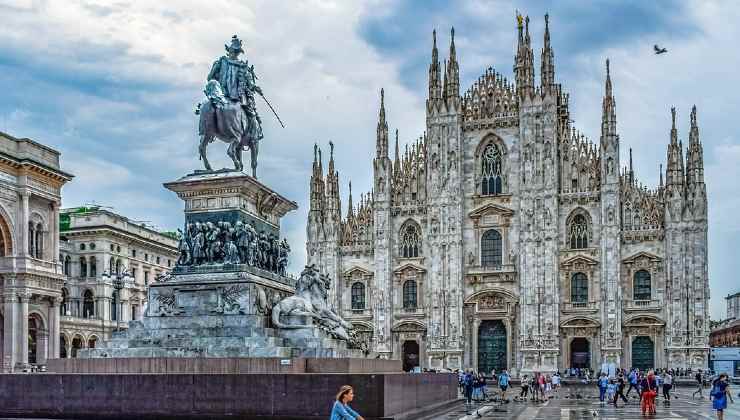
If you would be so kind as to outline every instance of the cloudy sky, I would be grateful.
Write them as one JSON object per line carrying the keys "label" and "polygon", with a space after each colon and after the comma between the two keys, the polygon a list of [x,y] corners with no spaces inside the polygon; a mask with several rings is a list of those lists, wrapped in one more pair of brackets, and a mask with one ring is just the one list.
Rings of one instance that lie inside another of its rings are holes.
{"label": "cloudy sky", "polygon": [[[201,98],[204,79],[213,60],[223,53],[223,44],[235,33],[244,39],[248,59],[254,64],[263,90],[288,126],[283,130],[260,102],[267,139],[261,144],[260,179],[299,203],[300,209],[285,219],[284,229],[296,253],[293,270],[304,260],[305,224],[313,142],[334,141],[343,195],[351,178],[356,192],[369,191],[379,90],[385,88],[389,125],[400,130],[401,142],[409,142],[424,131],[424,105],[432,29],[438,29],[441,52],[445,57],[450,27],[454,25],[463,91],[490,65],[512,79],[516,9],[531,16],[537,70],[545,13],[549,11],[556,62],[556,77],[571,94],[571,114],[579,129],[598,141],[605,57],[611,58],[623,163],[631,146],[638,179],[655,187],[669,138],[670,106],[677,106],[680,138],[687,142],[690,106],[697,104],[710,204],[710,276],[713,318],[724,317],[724,296],[738,290],[738,259],[740,148],[734,116],[740,115],[738,94],[740,58],[734,42],[740,38],[740,11],[733,2],[555,1],[365,1],[274,1],[210,0],[101,2],[89,1],[0,0],[0,93],[0,131],[35,139],[61,151],[63,168],[77,176],[63,191],[64,206],[96,203],[167,230],[181,225],[181,201],[160,186],[197,168],[194,106]],[[228,165],[221,143],[209,152],[215,167]],[[655,57],[651,48],[656,42],[668,48],[670,53]]]}

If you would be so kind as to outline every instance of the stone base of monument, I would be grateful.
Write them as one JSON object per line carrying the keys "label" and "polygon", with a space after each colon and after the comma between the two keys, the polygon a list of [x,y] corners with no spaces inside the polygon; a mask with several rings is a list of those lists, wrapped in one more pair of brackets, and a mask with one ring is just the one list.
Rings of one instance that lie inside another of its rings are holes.
{"label": "stone base of monument", "polygon": [[295,294],[296,279],[284,276],[287,242],[279,243],[281,217],[298,206],[254,178],[241,172],[225,171],[209,172],[197,171],[164,186],[177,194],[185,203],[185,227],[180,245],[183,254],[172,272],[149,286],[147,311],[142,320],[130,322],[126,330],[113,334],[112,338],[92,349],[78,351],[78,358],[141,358],[202,357],[206,358],[251,357],[295,358],[307,357],[336,358],[367,357],[361,350],[349,348],[346,340],[336,339],[310,317],[293,317],[288,313],[282,315],[282,323],[304,326],[296,329],[274,329],[270,317],[273,307],[282,300]]}
{"label": "stone base of monument", "polygon": [[91,349],[83,349],[78,352],[79,358],[199,357],[219,358],[230,357],[276,357],[280,358],[303,357],[366,357],[361,350],[347,348],[347,342],[333,338],[316,326],[311,318],[283,316],[285,323],[306,325],[303,329],[276,329],[271,327],[270,314],[272,304],[293,293],[293,279],[280,276],[251,267],[239,267],[239,271],[228,271],[214,272],[214,266],[211,272],[198,274],[175,274],[168,281],[151,284],[149,292],[149,308],[142,320],[130,322],[127,330],[112,334],[112,338]]}

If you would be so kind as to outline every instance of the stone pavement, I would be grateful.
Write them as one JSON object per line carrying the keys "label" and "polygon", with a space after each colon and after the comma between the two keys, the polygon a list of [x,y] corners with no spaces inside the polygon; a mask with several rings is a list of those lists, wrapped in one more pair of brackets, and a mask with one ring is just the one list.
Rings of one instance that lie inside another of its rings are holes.
{"label": "stone pavement", "polygon": [[[598,399],[598,389],[594,386],[572,386],[561,389],[556,397],[545,403],[523,402],[512,401],[507,404],[483,403],[475,405],[472,414],[468,415],[462,402],[449,411],[428,417],[423,420],[464,420],[491,419],[542,420],[564,420],[607,419],[621,420],[642,419],[700,420],[716,419],[716,412],[712,410],[711,403],[707,397],[709,390],[705,388],[704,399],[693,399],[691,393],[696,389],[692,387],[683,387],[674,393],[670,405],[665,405],[662,396],[657,397],[657,415],[643,417],[640,412],[639,400],[634,398],[634,391],[629,397],[630,402],[626,406],[621,403],[617,409],[611,405],[602,405]],[[738,390],[736,385],[733,389],[735,404],[730,403],[725,413],[725,420],[740,419],[740,400],[737,396]],[[570,397],[576,392],[581,394],[582,398],[578,399]]]}

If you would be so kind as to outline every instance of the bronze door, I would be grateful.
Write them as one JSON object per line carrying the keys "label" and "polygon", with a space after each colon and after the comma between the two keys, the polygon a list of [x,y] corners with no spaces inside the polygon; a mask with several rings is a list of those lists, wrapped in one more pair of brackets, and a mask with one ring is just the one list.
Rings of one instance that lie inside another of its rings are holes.
{"label": "bronze door", "polygon": [[637,368],[644,372],[654,368],[654,344],[650,337],[646,336],[637,336],[632,343],[632,368]]}
{"label": "bronze door", "polygon": [[502,321],[498,320],[485,320],[481,322],[478,333],[478,371],[489,374],[494,368],[497,373],[507,368],[507,331]]}

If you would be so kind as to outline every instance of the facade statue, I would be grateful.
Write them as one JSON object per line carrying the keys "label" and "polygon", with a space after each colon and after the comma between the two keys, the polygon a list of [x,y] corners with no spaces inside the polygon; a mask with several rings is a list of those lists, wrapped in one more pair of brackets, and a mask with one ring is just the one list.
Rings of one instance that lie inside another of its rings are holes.
{"label": "facade statue", "polygon": [[240,59],[240,55],[244,53],[242,41],[234,34],[229,44],[225,44],[226,54],[215,61],[208,75],[204,92],[206,99],[197,106],[196,113],[199,117],[199,154],[206,170],[211,171],[211,166],[207,158],[207,146],[216,139],[229,143],[227,153],[234,163],[234,170],[243,171],[242,152],[244,148],[250,148],[252,174],[256,179],[256,172],[259,141],[263,138],[262,123],[255,104],[255,94],[262,96],[262,90],[256,83],[257,78],[254,71],[254,66],[249,64],[247,60]]}
{"label": "facade statue", "polygon": [[[315,266],[311,265],[304,268],[296,285],[296,294],[280,301],[272,309],[272,322],[275,327],[285,329],[291,329],[312,328],[315,324],[335,338],[352,342],[350,334],[353,326],[336,314],[334,310],[330,308],[327,301],[328,295],[327,291],[331,283],[329,278],[320,274]],[[314,321],[310,324],[284,323],[281,316],[300,316],[309,317]]]}

